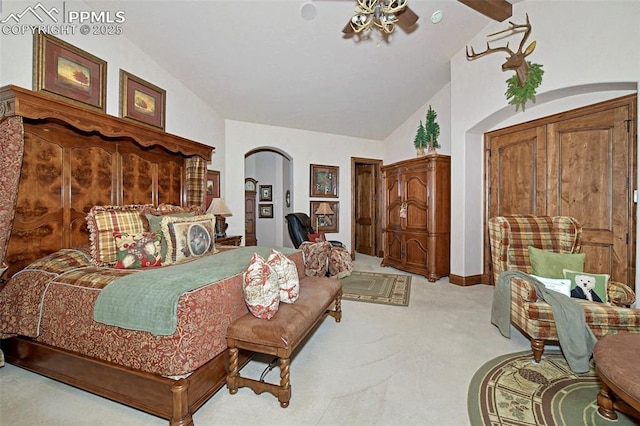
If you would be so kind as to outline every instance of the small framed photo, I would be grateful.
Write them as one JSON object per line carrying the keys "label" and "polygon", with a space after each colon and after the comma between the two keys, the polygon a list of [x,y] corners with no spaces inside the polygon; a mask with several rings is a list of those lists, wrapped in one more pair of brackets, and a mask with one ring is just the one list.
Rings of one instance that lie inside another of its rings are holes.
{"label": "small framed photo", "polygon": [[272,201],[272,185],[260,185],[259,188],[259,193],[260,195],[259,200],[262,201]]}
{"label": "small framed photo", "polygon": [[220,198],[220,172],[213,170],[207,170],[206,179],[206,195],[205,193],[206,201],[206,207],[208,208],[214,198]]}
{"label": "small framed photo", "polygon": [[106,87],[107,65],[105,61],[55,37],[37,31],[34,37],[34,67],[33,72],[34,90],[49,92],[97,109],[106,112]]}
{"label": "small framed photo", "polygon": [[310,167],[310,197],[319,197],[338,198],[339,167],[335,166],[330,166],[311,164]]}
{"label": "small framed photo", "polygon": [[335,201],[310,201],[310,212],[311,224],[317,233],[335,233],[339,232],[339,202]]}
{"label": "small framed photo", "polygon": [[259,218],[273,218],[273,204],[259,204]]}
{"label": "small framed photo", "polygon": [[160,128],[165,130],[165,121],[166,91],[152,84],[121,69],[120,72],[120,116]]}

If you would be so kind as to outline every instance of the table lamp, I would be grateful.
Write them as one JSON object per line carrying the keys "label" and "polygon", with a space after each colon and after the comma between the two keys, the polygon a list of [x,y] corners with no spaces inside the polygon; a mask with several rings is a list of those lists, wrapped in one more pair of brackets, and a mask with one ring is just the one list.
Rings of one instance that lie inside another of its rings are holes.
{"label": "table lamp", "polygon": [[211,204],[207,210],[207,213],[214,214],[216,217],[216,238],[222,238],[226,237],[226,230],[228,226],[225,218],[232,216],[232,213],[227,206],[223,198],[214,198]]}
{"label": "table lamp", "polygon": [[325,217],[329,215],[333,215],[334,213],[330,206],[327,202],[321,202],[315,212],[316,218],[316,231],[319,231],[320,223],[320,218],[321,216]]}

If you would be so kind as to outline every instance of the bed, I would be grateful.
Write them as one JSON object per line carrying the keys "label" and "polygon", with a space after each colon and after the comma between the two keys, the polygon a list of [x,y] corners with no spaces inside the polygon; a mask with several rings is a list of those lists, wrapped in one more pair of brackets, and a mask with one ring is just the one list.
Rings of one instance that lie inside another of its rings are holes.
{"label": "bed", "polygon": [[[8,270],[2,277],[9,281],[1,286],[0,341],[7,362],[169,420],[172,425],[193,424],[192,414],[224,384],[226,373],[226,347],[224,336],[228,324],[248,311],[241,295],[241,271],[230,272],[225,276],[214,276],[176,297],[175,329],[166,331],[133,330],[96,321],[94,306],[110,283],[147,273],[97,263],[89,213],[101,205],[113,210],[141,206],[159,216],[171,215],[180,209],[195,210],[204,208],[206,163],[210,160],[213,148],[140,123],[112,116],[43,92],[35,92],[14,86],[0,88],[0,135],[4,149],[14,149],[13,159],[23,157],[17,164],[17,190],[9,211],[0,211],[5,230],[8,216],[11,233],[0,237],[0,261],[3,257]],[[163,268],[204,269],[197,262],[223,262],[228,249],[242,252],[243,248],[218,248],[219,253],[176,265],[148,268],[149,272]],[[291,253],[300,275],[304,274],[300,252]],[[245,365],[251,354],[241,353],[240,364]],[[165,212],[161,206],[173,206]]]}

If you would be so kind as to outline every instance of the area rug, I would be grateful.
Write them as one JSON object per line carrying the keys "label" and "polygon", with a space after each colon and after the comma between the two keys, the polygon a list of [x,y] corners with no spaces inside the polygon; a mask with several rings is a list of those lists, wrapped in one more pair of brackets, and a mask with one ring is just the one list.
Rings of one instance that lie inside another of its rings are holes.
{"label": "area rug", "polygon": [[383,304],[402,306],[408,306],[410,293],[411,281],[411,276],[406,275],[386,274],[381,273],[353,271],[349,276],[341,279],[343,287],[343,300],[352,300]]}
{"label": "area rug", "polygon": [[496,426],[503,425],[565,425],[624,426],[637,424],[622,413],[618,413],[618,421],[613,423],[601,417],[597,412],[597,404],[596,400],[600,385],[593,366],[588,373],[576,374],[571,371],[560,351],[545,351],[541,363],[537,365],[533,363],[531,351],[503,355],[484,364],[475,374],[470,384],[467,403],[471,426],[488,425]]}

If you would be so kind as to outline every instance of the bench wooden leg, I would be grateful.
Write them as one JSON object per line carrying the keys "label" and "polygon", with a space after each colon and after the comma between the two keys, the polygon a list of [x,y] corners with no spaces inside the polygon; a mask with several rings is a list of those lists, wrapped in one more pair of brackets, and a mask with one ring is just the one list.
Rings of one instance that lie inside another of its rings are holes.
{"label": "bench wooden leg", "polygon": [[280,374],[280,386],[277,391],[279,401],[282,408],[288,407],[291,396],[290,375],[290,358],[280,358],[279,362]]}
{"label": "bench wooden leg", "polygon": [[332,310],[330,309],[326,311],[329,315],[333,317],[337,323],[341,322],[342,311],[341,310],[341,305],[342,291],[340,291],[336,297],[334,304],[334,309]]}
{"label": "bench wooden leg", "polygon": [[542,340],[536,339],[532,339],[531,342],[531,346],[533,354],[534,361],[537,363],[540,363],[544,349],[544,341]]}
{"label": "bench wooden leg", "polygon": [[238,391],[238,380],[237,382],[239,368],[238,363],[238,355],[239,351],[238,348],[231,348],[231,346],[228,350],[229,356],[229,372],[226,378],[226,383],[229,390],[230,394],[236,394]]}

